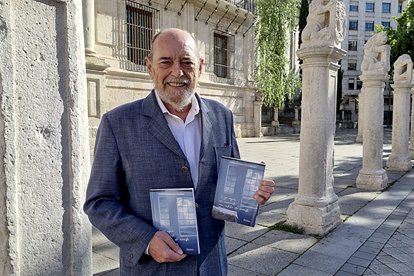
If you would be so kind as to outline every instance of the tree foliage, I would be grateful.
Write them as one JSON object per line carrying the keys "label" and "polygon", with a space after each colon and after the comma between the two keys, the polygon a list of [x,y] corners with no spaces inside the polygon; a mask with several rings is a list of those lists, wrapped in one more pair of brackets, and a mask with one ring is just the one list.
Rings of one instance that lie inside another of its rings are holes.
{"label": "tree foliage", "polygon": [[297,88],[300,84],[300,79],[297,73],[289,71],[289,58],[286,53],[290,38],[290,32],[295,28],[299,10],[299,4],[300,0],[257,0],[257,6],[258,20],[256,30],[256,48],[258,61],[255,76],[259,91],[262,92],[264,104],[265,106],[282,108],[286,98],[290,100],[294,95]]}
{"label": "tree foliage", "polygon": [[391,65],[397,60],[400,55],[406,54],[410,55],[413,60],[414,58],[414,5],[414,1],[410,0],[402,14],[399,18],[393,18],[397,23],[397,29],[395,30],[391,28],[386,30],[388,37],[388,42],[391,47]]}

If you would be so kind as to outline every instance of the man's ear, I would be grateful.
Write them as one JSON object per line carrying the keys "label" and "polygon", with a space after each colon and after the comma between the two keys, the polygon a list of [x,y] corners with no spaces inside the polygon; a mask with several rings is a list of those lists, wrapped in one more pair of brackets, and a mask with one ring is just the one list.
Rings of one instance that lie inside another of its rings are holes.
{"label": "man's ear", "polygon": [[148,55],[145,59],[147,70],[151,78],[153,78],[153,67],[151,59]]}
{"label": "man's ear", "polygon": [[200,76],[201,75],[204,63],[204,59],[202,58],[200,58],[199,63],[199,78]]}

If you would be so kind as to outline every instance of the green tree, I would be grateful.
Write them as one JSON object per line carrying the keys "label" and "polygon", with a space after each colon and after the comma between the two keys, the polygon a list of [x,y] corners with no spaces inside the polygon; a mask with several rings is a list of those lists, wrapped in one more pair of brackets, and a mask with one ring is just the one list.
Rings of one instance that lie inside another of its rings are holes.
{"label": "green tree", "polygon": [[257,65],[255,77],[258,88],[262,93],[264,105],[271,107],[283,107],[286,99],[291,100],[300,84],[300,79],[297,73],[289,71],[289,60],[286,54],[287,48],[290,39],[289,34],[295,28],[299,10],[299,4],[300,0],[257,0],[257,10],[258,20],[256,30],[256,37]]}
{"label": "green tree", "polygon": [[390,28],[386,30],[388,37],[388,42],[391,47],[391,58],[390,60],[392,65],[397,59],[400,55],[406,54],[410,55],[413,60],[414,58],[414,5],[414,1],[410,0],[405,9],[399,18],[392,18],[397,22],[397,26],[396,30]]}

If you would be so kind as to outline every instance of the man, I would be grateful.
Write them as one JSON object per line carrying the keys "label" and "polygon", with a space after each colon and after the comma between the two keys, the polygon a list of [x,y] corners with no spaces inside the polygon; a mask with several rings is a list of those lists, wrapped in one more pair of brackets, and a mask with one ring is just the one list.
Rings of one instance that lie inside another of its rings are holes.
{"label": "man", "polygon": [[[155,87],[148,97],[116,108],[103,116],[97,136],[94,159],[84,209],[93,225],[100,230],[113,242],[120,247],[120,275],[227,275],[226,249],[224,243],[224,221],[212,218],[212,208],[216,187],[218,162],[221,156],[240,157],[234,133],[232,113],[221,104],[214,101],[200,98],[195,92],[196,84],[202,71],[203,61],[199,55],[195,41],[189,33],[178,29],[167,29],[154,36],[151,56],[146,59],[147,67]],[[152,224],[149,190],[153,188],[187,188],[194,187],[201,254],[197,256],[187,256],[166,232],[157,231]],[[273,181],[263,180],[254,197],[260,205],[265,203],[273,192],[275,185]]]}

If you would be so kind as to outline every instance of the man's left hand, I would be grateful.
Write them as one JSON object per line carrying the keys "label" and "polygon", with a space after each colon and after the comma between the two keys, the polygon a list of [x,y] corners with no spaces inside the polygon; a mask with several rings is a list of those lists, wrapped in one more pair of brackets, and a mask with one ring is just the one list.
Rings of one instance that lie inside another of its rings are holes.
{"label": "man's left hand", "polygon": [[258,204],[262,205],[266,203],[274,191],[275,189],[275,182],[271,180],[261,180],[260,185],[258,190],[253,196],[253,197],[258,203]]}

